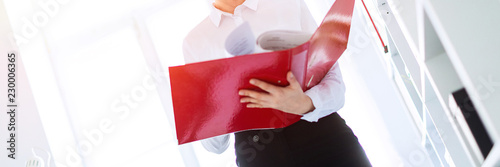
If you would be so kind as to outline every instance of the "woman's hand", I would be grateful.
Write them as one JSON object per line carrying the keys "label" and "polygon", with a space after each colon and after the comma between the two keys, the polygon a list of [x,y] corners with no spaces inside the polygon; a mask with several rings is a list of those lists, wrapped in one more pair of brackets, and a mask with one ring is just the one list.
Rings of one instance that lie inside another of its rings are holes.
{"label": "woman's hand", "polygon": [[243,96],[240,101],[242,103],[248,103],[247,106],[249,108],[271,108],[283,111],[289,113],[293,114],[302,115],[315,109],[311,99],[303,92],[300,85],[296,79],[291,72],[287,72],[287,79],[290,84],[285,87],[276,86],[260,80],[256,79],[251,79],[250,84],[254,85],[267,92],[261,92],[250,90],[243,89],[239,91],[239,95]]}

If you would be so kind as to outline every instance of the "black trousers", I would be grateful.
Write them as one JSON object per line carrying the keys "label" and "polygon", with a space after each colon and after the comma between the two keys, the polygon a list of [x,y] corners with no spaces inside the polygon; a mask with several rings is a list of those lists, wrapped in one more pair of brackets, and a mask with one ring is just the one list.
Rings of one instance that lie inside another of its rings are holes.
{"label": "black trousers", "polygon": [[331,167],[337,166],[358,167],[371,166],[362,147],[359,143],[357,138],[346,124],[344,120],[336,112],[321,119],[317,122],[310,122],[301,120],[285,128],[264,130],[254,130],[235,133],[235,139],[236,161],[239,167]]}

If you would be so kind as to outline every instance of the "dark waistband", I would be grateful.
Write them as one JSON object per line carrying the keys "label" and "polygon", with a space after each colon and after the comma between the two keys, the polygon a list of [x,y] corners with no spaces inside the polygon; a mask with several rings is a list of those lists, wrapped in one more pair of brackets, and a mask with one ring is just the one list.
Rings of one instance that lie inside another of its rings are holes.
{"label": "dark waistband", "polygon": [[259,163],[263,162],[267,165],[271,166],[275,165],[282,166],[294,166],[291,164],[287,164],[293,162],[295,158],[305,156],[297,154],[305,153],[324,148],[331,150],[338,150],[347,149],[349,146],[359,144],[351,129],[346,124],[344,120],[336,112],[318,120],[318,122],[309,122],[305,120],[301,120],[285,128],[260,130],[252,130],[235,133],[235,148],[238,164],[248,164],[240,166],[246,166],[249,164],[254,164],[251,166],[259,166]]}

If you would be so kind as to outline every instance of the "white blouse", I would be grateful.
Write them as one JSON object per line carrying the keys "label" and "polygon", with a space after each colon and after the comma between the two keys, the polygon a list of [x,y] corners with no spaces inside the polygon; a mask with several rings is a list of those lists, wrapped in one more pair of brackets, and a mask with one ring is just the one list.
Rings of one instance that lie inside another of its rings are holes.
{"label": "white blouse", "polygon": [[[184,57],[186,63],[190,63],[230,57],[233,57],[225,49],[225,40],[231,31],[245,21],[249,23],[255,37],[267,31],[274,30],[288,30],[308,32],[312,33],[316,30],[317,26],[305,3],[301,0],[247,0],[241,5],[235,8],[234,14],[227,13],[219,10],[211,5],[212,10],[209,16],[200,23],[185,37],[183,45]],[[315,110],[303,115],[301,119],[311,122],[316,122],[321,118],[331,114],[337,111],[343,107],[345,98],[345,87],[338,64],[335,64],[319,84],[313,87],[305,92],[312,100]],[[222,135],[213,138],[202,140],[203,146],[209,151],[216,153],[221,153],[225,151],[229,145],[229,135]],[[265,51],[256,46],[256,53]]]}

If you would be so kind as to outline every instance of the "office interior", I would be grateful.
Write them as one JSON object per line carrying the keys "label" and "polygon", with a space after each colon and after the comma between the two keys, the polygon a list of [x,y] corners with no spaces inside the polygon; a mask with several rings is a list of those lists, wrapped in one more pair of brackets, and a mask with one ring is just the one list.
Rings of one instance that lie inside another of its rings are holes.
{"label": "office interior", "polygon": [[[40,166],[52,167],[79,166],[85,167],[116,166],[235,167],[234,147],[230,146],[223,154],[216,154],[206,151],[199,141],[181,145],[177,144],[168,73],[169,66],[183,65],[182,42],[187,33],[209,14],[209,0],[0,0],[0,50],[2,55],[13,52],[18,55],[17,69],[18,108],[17,157],[14,161],[6,156],[7,152],[2,148],[0,166],[28,166],[35,161]],[[373,166],[458,167],[500,166],[500,89],[500,0],[461,1],[435,0],[356,0],[348,46],[339,62],[346,88],[346,101],[344,107],[338,111],[357,136]],[[318,25],[335,0],[304,0]],[[8,147],[7,127],[8,116],[2,109],[0,130],[1,146]],[[7,93],[7,78],[0,85],[2,96]],[[0,106],[8,105],[7,97],[1,97]],[[0,75],[7,76],[7,71],[2,69]],[[8,62],[2,60],[2,67]]]}

